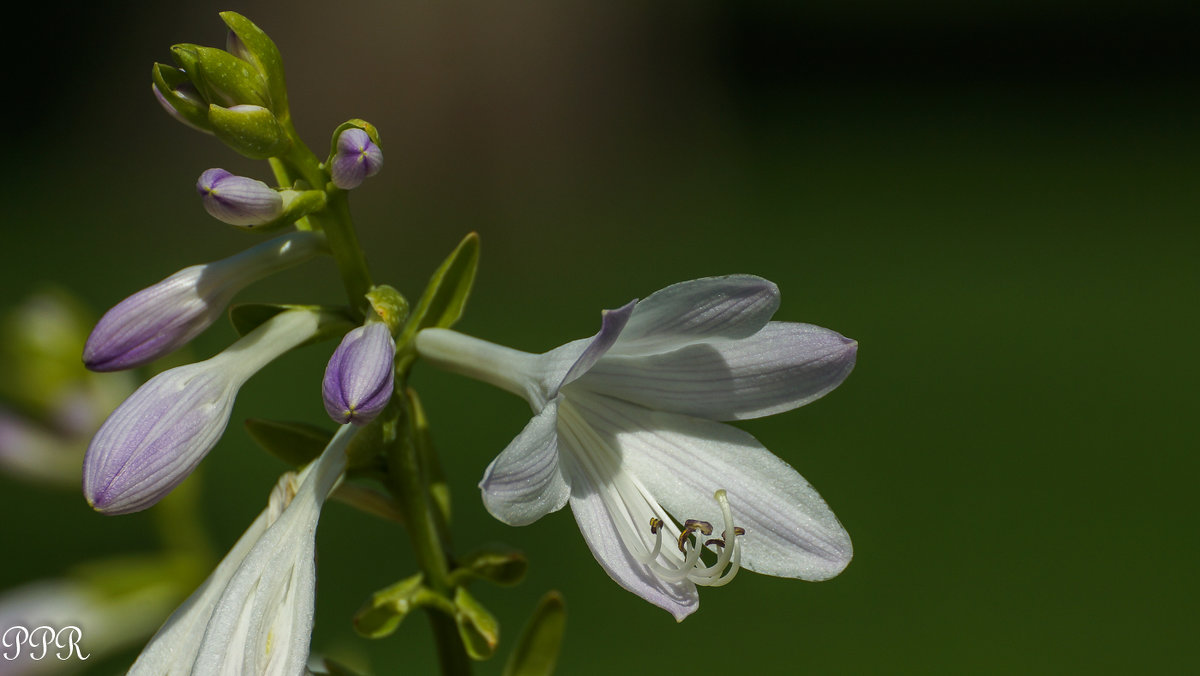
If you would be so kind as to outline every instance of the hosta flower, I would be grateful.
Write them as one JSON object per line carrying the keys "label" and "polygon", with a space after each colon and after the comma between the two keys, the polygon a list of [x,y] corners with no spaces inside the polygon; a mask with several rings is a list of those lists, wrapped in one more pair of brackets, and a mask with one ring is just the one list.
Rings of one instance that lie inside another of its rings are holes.
{"label": "hosta flower", "polygon": [[248,284],[313,256],[324,247],[323,235],[310,232],[296,232],[263,243],[230,257],[211,263],[188,267],[125,299],[106,313],[95,326],[84,348],[83,359],[86,366],[93,371],[112,371],[132,368],[143,365],[172,352],[193,339],[220,317],[229,301]]}
{"label": "hosta flower", "polygon": [[129,674],[303,674],[308,655],[314,611],[315,573],[315,533],[322,505],[342,474],[346,462],[345,449],[357,428],[348,425],[341,428],[319,458],[298,474],[288,473],[282,477],[270,497],[267,509],[255,520],[206,581],[164,622],[131,669]]}
{"label": "hosta flower", "polygon": [[317,314],[304,310],[289,310],[275,316],[209,360],[170,369],[151,378],[113,411],[91,440],[83,465],[83,493],[95,510],[108,514],[130,513],[150,507],[181,483],[220,439],[227,424],[236,395],[243,382],[271,361],[315,335],[320,325]]}
{"label": "hosta flower", "polygon": [[387,325],[382,322],[374,322],[349,331],[341,342],[328,363],[322,386],[323,401],[328,414],[338,423],[366,424],[375,418],[387,404],[393,393],[395,344]]}
{"label": "hosta flower", "polygon": [[330,168],[331,179],[335,186],[344,190],[349,190],[357,187],[367,178],[375,175],[381,170],[383,163],[382,151],[371,139],[365,130],[355,128],[345,129],[339,136]]}
{"label": "hosta flower", "polygon": [[604,314],[600,333],[540,355],[519,352],[442,329],[428,329],[417,335],[418,354],[440,366],[485,380],[526,398],[536,414],[521,433],[489,466],[480,485],[488,511],[512,526],[528,524],[568,503],[594,556],[610,576],[623,587],[683,619],[698,607],[697,585],[724,585],[741,567],[767,574],[816,581],[837,575],[853,555],[849,536],[817,492],[793,469],[747,433],[716,421],[747,419],[781,412],[813,401],[838,386],[854,366],[857,344],[830,330],[810,325],[769,321],[780,302],[776,285],[754,276],[731,276],[683,282]]}

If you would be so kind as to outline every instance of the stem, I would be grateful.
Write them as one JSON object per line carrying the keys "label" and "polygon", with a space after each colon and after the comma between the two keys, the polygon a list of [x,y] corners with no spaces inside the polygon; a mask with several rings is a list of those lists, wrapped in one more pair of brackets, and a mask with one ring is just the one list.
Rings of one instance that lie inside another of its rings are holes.
{"label": "stem", "polygon": [[[311,226],[324,232],[330,249],[338,268],[351,306],[356,313],[363,316],[367,308],[366,294],[372,286],[370,273],[353,225],[346,191],[331,187],[327,192],[327,208],[306,217]],[[326,190],[326,177],[320,166],[320,159],[298,138],[289,118],[284,124],[285,130],[294,141],[287,155],[282,158],[283,171],[276,170],[277,175],[297,174],[314,189]]]}
{"label": "stem", "polygon": [[[416,444],[411,437],[413,433],[413,410],[405,400],[403,418],[400,422],[400,436],[389,444],[389,487],[398,499],[405,514],[407,528],[418,563],[424,573],[426,582],[433,591],[448,597],[451,590],[449,555],[444,537],[447,530],[438,510],[433,509]],[[471,665],[454,620],[442,610],[426,609],[434,635],[442,675],[447,676],[470,676]]]}

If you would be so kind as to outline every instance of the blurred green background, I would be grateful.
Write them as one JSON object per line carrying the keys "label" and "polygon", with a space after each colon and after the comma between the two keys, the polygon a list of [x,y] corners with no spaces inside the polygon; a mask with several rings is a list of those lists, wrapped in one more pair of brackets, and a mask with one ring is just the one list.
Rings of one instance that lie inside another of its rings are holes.
{"label": "blurred green background", "polygon": [[[780,319],[826,325],[861,342],[857,369],[839,390],[808,408],[741,425],[800,471],[824,496],[855,539],[856,559],[842,576],[819,585],[743,573],[733,586],[703,591],[700,611],[682,624],[612,584],[593,560],[566,511],[517,530],[488,518],[474,486],[489,461],[528,421],[525,402],[487,386],[418,366],[415,375],[455,492],[455,536],[460,549],[504,541],[528,552],[531,572],[517,589],[473,588],[504,625],[500,657],[477,670],[496,674],[535,601],[550,587],[564,592],[570,616],[559,674],[649,673],[703,668],[739,674],[1177,673],[1197,662],[1196,424],[1199,172],[1197,9],[1193,2],[971,2],[661,3],[199,2],[95,5],[17,17],[26,43],[10,44],[6,84],[5,243],[0,276],[8,305],[49,281],[75,291],[96,313],[181,267],[227,255],[255,240],[207,218],[193,192],[196,175],[212,166],[266,178],[266,169],[171,121],[150,96],[149,69],[176,42],[224,45],[218,10],[238,9],[270,33],[284,52],[297,127],[319,153],[336,123],[358,115],[382,130],[387,166],[351,200],[375,275],[413,297],[441,258],[471,229],[483,237],[481,276],[460,331],[536,352],[595,332],[599,313],[679,280],[729,273],[758,273],[782,287]],[[403,532],[333,503],[321,517],[315,649],[382,674],[435,672],[426,621],[414,615],[395,636],[374,643],[354,637],[348,619],[369,593],[415,571]],[[228,434],[202,466],[206,523],[222,552],[257,514],[283,465],[254,447],[236,421],[249,416],[325,421],[318,384],[330,344],[287,355],[244,387]],[[49,492],[0,477],[4,548],[0,589],[54,575],[95,556],[155,550],[151,515],[107,518],[92,514],[76,491]],[[331,262],[321,261],[253,286],[240,300],[338,303],[340,290]],[[194,356],[211,356],[234,336],[222,323],[196,341]],[[137,650],[94,666],[95,673],[121,672]]]}

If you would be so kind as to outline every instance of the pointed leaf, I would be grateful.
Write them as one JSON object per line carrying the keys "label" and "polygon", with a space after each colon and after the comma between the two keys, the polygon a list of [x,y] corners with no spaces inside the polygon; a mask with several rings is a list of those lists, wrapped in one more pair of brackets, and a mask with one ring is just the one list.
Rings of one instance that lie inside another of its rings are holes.
{"label": "pointed leaf", "polygon": [[252,418],[246,420],[244,424],[247,432],[258,445],[272,455],[295,467],[303,466],[319,455],[332,439],[333,433],[316,426],[300,422],[286,422]]}
{"label": "pointed leaf", "polygon": [[435,272],[419,302],[411,315],[398,344],[403,344],[420,330],[431,327],[450,328],[461,316],[475,277],[479,256],[479,236],[475,233],[469,233]]}
{"label": "pointed leaf", "polygon": [[552,591],[543,596],[521,635],[517,646],[510,656],[502,676],[550,676],[554,672],[564,633],[566,617],[564,601],[562,595],[556,591]]}
{"label": "pointed leaf", "polygon": [[495,545],[469,553],[459,561],[459,567],[451,573],[451,583],[464,583],[471,578],[483,579],[502,586],[511,586],[517,584],[523,579],[528,567],[528,561],[523,552],[501,545]]}

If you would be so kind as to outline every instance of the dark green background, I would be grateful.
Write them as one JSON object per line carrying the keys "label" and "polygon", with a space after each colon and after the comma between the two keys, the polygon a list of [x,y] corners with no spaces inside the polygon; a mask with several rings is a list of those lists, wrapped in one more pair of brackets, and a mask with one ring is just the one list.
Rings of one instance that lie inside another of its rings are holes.
{"label": "dark green background", "polygon": [[[418,365],[415,375],[453,484],[459,547],[503,540],[529,553],[530,575],[517,589],[475,588],[503,623],[502,658],[538,597],[550,587],[563,591],[570,609],[562,675],[722,669],[731,673],[1173,673],[1196,663],[1196,393],[1198,155],[1196,10],[1186,2],[786,3],[467,3],[213,3],[206,0],[179,7],[97,7],[15,20],[30,44],[11,53],[6,82],[5,244],[0,276],[9,303],[49,280],[76,290],[97,312],[180,267],[226,255],[255,240],[207,218],[192,191],[196,175],[213,165],[266,178],[267,170],[172,122],[149,96],[149,68],[176,42],[224,44],[217,9],[242,10],[274,36],[285,54],[297,126],[319,153],[336,123],[356,115],[372,120],[382,131],[387,167],[353,196],[360,234],[377,278],[415,296],[440,258],[469,230],[483,237],[481,273],[461,331],[538,352],[595,332],[600,311],[680,280],[729,273],[758,273],[784,291],[778,319],[825,325],[860,341],[858,368],[838,391],[805,409],[742,425],[816,485],[854,538],[857,557],[842,576],[820,585],[744,574],[731,586],[702,592],[701,610],[681,624],[608,581],[565,511],[518,530],[489,519],[474,486],[488,462],[525,425],[529,408],[511,395]],[[354,637],[347,619],[370,592],[414,571],[403,532],[332,503],[320,521],[317,649],[384,673],[434,673],[427,623],[413,616],[393,638],[371,643]],[[0,587],[60,573],[91,556],[155,548],[149,516],[106,518],[91,514],[76,493],[40,493],[3,478],[0,483],[5,548]],[[261,508],[281,468],[235,425],[204,464],[208,523],[220,548],[230,545]],[[234,415],[324,420],[318,382],[331,345],[284,357],[245,386]],[[337,303],[340,291],[331,263],[322,261],[253,287],[244,299]],[[230,342],[232,329],[220,324],[200,338],[194,353],[206,357]],[[478,671],[499,674],[499,658]]]}

